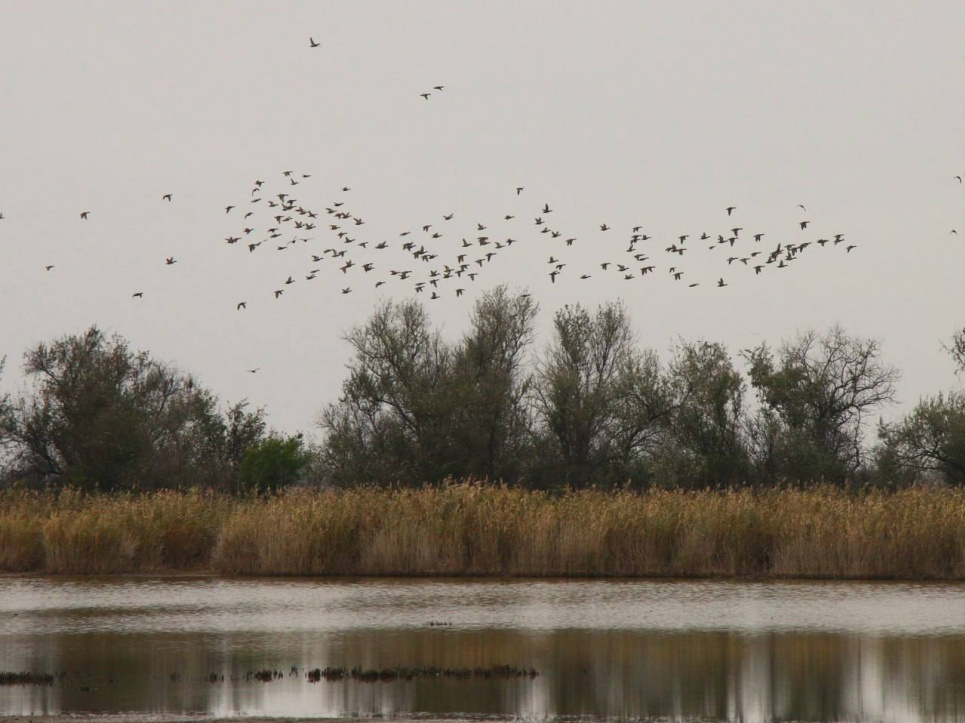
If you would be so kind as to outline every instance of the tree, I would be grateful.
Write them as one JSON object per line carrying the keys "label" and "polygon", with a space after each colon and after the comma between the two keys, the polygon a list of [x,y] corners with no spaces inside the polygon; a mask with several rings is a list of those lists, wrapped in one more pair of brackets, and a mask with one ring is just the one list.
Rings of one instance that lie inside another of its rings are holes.
{"label": "tree", "polygon": [[320,415],[319,424],[325,435],[321,462],[329,482],[341,485],[367,483],[412,485],[443,478],[449,473],[445,462],[453,456],[446,453],[449,410],[445,405],[443,390],[451,363],[450,354],[437,332],[431,329],[428,316],[421,304],[411,301],[396,303],[390,301],[381,305],[364,325],[354,327],[345,337],[355,352],[339,401],[326,407]]}
{"label": "tree", "polygon": [[679,486],[694,487],[737,485],[745,483],[747,468],[747,455],[742,436],[744,384],[725,347],[717,343],[698,341],[678,343],[668,369],[668,384],[671,397],[669,431],[659,455],[666,482]]}
{"label": "tree", "polygon": [[[913,410],[899,422],[891,424],[880,423],[878,431],[880,445],[877,450],[877,464],[882,477],[893,484],[903,481],[914,482],[931,477],[952,485],[965,486],[965,392],[954,390],[920,400]],[[955,333],[950,344],[945,348],[956,363],[960,372],[965,370],[965,328]]]}
{"label": "tree", "polygon": [[814,331],[804,332],[791,342],[785,342],[775,355],[765,344],[744,353],[750,365],[750,377],[762,406],[761,416],[753,426],[756,436],[754,447],[761,456],[757,458],[758,468],[784,479],[805,482],[823,480],[841,482],[849,478],[862,466],[864,454],[864,433],[869,416],[882,405],[894,401],[895,383],[900,376],[896,368],[881,362],[879,341],[849,336],[836,325],[822,336]]}
{"label": "tree", "polygon": [[[151,358],[147,352],[134,352],[121,336],[106,337],[96,326],[79,335],[68,335],[48,344],[42,343],[24,354],[24,371],[34,386],[7,406],[0,417],[0,434],[7,438],[16,474],[39,481],[54,481],[97,490],[141,489],[211,483],[210,446],[221,443],[212,436],[219,428],[216,399],[187,374]],[[246,422],[258,433],[264,429],[260,411]]]}
{"label": "tree", "polygon": [[623,303],[609,303],[599,306],[594,315],[580,305],[563,307],[554,318],[554,339],[538,371],[534,401],[546,438],[544,445],[553,449],[556,465],[546,465],[543,476],[556,475],[555,484],[579,487],[594,484],[619,484],[644,475],[639,465],[658,431],[658,424],[668,411],[657,359],[651,352],[642,353],[637,349],[629,315]]}
{"label": "tree", "polygon": [[504,285],[485,293],[476,303],[471,318],[471,328],[454,350],[445,389],[446,403],[452,413],[448,434],[453,438],[453,471],[459,476],[515,481],[519,478],[530,435],[531,420],[527,406],[527,397],[531,384],[527,354],[533,335],[533,325],[539,307],[528,294],[511,294]]}
{"label": "tree", "polygon": [[965,392],[950,392],[921,400],[912,411],[898,423],[879,425],[881,445],[877,451],[879,471],[884,478],[894,484],[904,479],[913,482],[932,476],[948,484],[960,486],[965,485]]}
{"label": "tree", "polygon": [[290,436],[276,435],[272,434],[248,447],[245,451],[240,467],[240,486],[242,491],[264,495],[273,494],[297,482],[301,472],[309,462],[309,453],[305,448],[301,434]]}
{"label": "tree", "polygon": [[956,364],[959,372],[965,373],[965,328],[962,328],[953,334],[951,342],[946,349]]}

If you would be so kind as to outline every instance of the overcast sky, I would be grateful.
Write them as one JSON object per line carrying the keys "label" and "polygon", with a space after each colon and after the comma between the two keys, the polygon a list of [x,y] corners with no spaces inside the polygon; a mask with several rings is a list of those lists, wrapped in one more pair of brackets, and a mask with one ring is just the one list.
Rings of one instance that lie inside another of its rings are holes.
{"label": "overcast sky", "polygon": [[[379,299],[414,296],[413,281],[455,260],[466,237],[470,263],[495,246],[478,247],[477,236],[518,240],[467,276],[442,281],[428,309],[450,337],[458,335],[478,294],[500,282],[528,289],[541,304],[541,330],[562,303],[626,300],[641,342],[666,356],[675,338],[718,340],[735,350],[839,323],[851,333],[881,338],[886,359],[903,369],[900,413],[922,396],[957,384],[940,344],[965,323],[965,188],[954,177],[965,172],[965,3],[888,1],[522,2],[29,2],[0,0],[0,304],[0,353],[9,357],[2,388],[21,387],[20,356],[28,346],[96,324],[193,373],[227,402],[243,398],[267,407],[273,426],[312,432],[318,410],[337,397],[350,351],[339,336],[369,315]],[[319,215],[311,231],[277,224],[266,201],[286,192]],[[811,242],[841,233],[848,244],[811,246],[785,269],[750,267],[779,244]],[[626,250],[633,225],[654,238],[635,245],[656,269],[644,278]],[[398,247],[409,239],[438,256],[428,264]],[[708,248],[735,226],[744,228],[735,247]],[[685,233],[689,250],[683,258],[663,251]],[[348,257],[311,262],[327,248],[348,248]],[[633,279],[599,263],[629,261]],[[552,284],[550,256],[567,264]],[[746,266],[726,258],[764,251]],[[332,221],[333,201],[354,217]],[[349,232],[350,245],[328,228],[332,222]],[[249,252],[275,226],[282,234]],[[561,237],[540,233],[537,215]],[[415,272],[404,282],[389,269]],[[674,283],[670,265],[686,272]]]}

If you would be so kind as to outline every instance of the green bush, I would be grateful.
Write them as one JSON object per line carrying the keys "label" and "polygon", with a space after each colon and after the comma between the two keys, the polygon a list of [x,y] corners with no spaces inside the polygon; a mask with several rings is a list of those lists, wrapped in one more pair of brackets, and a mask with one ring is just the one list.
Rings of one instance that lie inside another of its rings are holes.
{"label": "green bush", "polygon": [[308,464],[310,455],[304,444],[301,433],[289,437],[272,435],[256,443],[247,449],[242,459],[240,475],[241,490],[249,493],[272,494],[298,481],[302,469]]}

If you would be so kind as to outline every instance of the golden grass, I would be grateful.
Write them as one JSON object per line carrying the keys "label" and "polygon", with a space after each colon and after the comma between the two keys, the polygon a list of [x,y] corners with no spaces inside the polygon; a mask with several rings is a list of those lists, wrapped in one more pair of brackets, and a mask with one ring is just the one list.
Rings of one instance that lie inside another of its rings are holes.
{"label": "golden grass", "polygon": [[526,576],[731,576],[927,579],[965,579],[965,490],[923,489],[852,494],[834,489],[711,492],[653,491],[575,491],[558,495],[469,482],[414,490],[297,491],[267,499],[170,492],[147,495],[86,496],[68,491],[59,495],[11,491],[0,493],[0,570],[85,574],[204,569],[239,575],[503,575]]}

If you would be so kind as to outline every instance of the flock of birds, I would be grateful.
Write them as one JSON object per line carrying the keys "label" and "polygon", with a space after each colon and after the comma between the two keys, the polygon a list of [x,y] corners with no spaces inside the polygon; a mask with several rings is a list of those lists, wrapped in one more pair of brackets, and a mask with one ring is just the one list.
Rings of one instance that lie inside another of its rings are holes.
{"label": "flock of birds", "polygon": [[[603,276],[625,282],[663,273],[691,290],[702,285],[683,264],[697,252],[715,252],[729,277],[735,268],[756,276],[771,269],[786,269],[812,248],[842,247],[846,254],[858,247],[841,233],[819,238],[809,233],[810,220],[804,217],[795,223],[798,240],[768,243],[766,231],[747,231],[739,224],[738,206],[728,206],[720,213],[726,229],[679,234],[667,240],[658,240],[638,224],[621,233],[607,223],[600,223],[597,238],[587,240],[595,250],[605,249],[608,254],[587,268],[585,254],[573,261],[573,250],[582,240],[551,221],[555,210],[548,202],[532,206],[530,214],[506,213],[495,222],[473,220],[467,231],[454,222],[455,212],[443,213],[414,228],[397,231],[393,238],[369,238],[365,219],[347,205],[351,188],[343,185],[339,194],[319,210],[294,195],[311,174],[284,170],[270,187],[264,180],[254,180],[248,198],[226,206],[223,213],[238,220],[238,225],[223,241],[248,254],[291,251],[308,244],[300,259],[303,266],[265,291],[271,298],[280,299],[293,284],[314,282],[325,267],[333,267],[342,295],[366,286],[376,289],[391,283],[436,301],[446,296],[460,297],[499,259],[509,255],[513,246],[521,241],[530,244],[544,239],[548,257],[542,272],[553,285],[569,277],[584,281]],[[731,286],[722,273],[713,283],[718,289]],[[248,298],[232,301],[237,311],[248,309]],[[180,263],[173,255],[164,257],[166,267]],[[160,202],[172,204],[174,193],[164,193]],[[92,212],[83,210],[78,218],[88,222]],[[136,289],[130,297],[141,300],[145,292]],[[514,188],[516,198],[523,197],[524,186]],[[800,215],[807,215],[807,208],[799,203]]]}
{"label": "flock of birds", "polygon": [[[638,224],[621,234],[607,223],[599,223],[597,237],[588,241],[594,249],[607,249],[607,256],[586,267],[584,253],[578,261],[572,259],[581,239],[552,222],[555,210],[548,202],[532,206],[531,213],[511,212],[494,221],[473,219],[468,227],[460,225],[451,211],[416,226],[386,235],[369,236],[365,218],[349,206],[351,188],[346,187],[318,211],[297,197],[297,186],[312,175],[285,170],[270,188],[263,179],[254,181],[248,200],[225,206],[225,215],[240,217],[238,226],[223,241],[247,253],[288,252],[311,243],[299,258],[303,265],[265,292],[279,300],[293,284],[312,282],[329,266],[343,295],[364,287],[379,288],[389,283],[432,300],[461,296],[500,259],[510,255],[516,243],[532,244],[544,240],[548,257],[542,272],[553,285],[569,277],[582,281],[603,276],[627,282],[662,273],[691,289],[701,285],[683,265],[696,252],[716,252],[728,275],[739,268],[755,276],[771,269],[786,269],[812,248],[842,248],[846,254],[858,247],[839,233],[824,237],[812,237],[809,218],[796,221],[797,239],[767,243],[765,231],[744,232],[735,205],[721,210],[727,229],[722,231],[679,234],[668,241],[659,241]],[[723,274],[713,282],[720,289],[730,285]],[[248,308],[247,298],[234,301],[238,311]],[[515,197],[523,196],[525,187],[515,187]],[[802,215],[808,212],[804,205],[797,206]]]}
{"label": "flock of birds", "polygon": [[[239,223],[223,241],[247,254],[285,252],[299,260],[302,266],[263,291],[266,297],[280,300],[294,284],[310,284],[329,266],[343,295],[365,287],[378,288],[390,284],[437,301],[447,296],[460,297],[498,261],[511,254],[514,245],[545,242],[546,260],[541,273],[554,285],[570,278],[580,281],[603,277],[613,281],[631,282],[662,274],[690,290],[703,284],[726,288],[737,271],[754,276],[773,270],[786,269],[814,249],[841,247],[848,254],[858,247],[839,232],[822,238],[810,232],[806,206],[798,204],[800,215],[790,233],[775,243],[767,232],[744,229],[737,205],[721,209],[722,230],[681,233],[666,240],[656,239],[641,224],[622,231],[602,222],[594,238],[583,240],[556,223],[555,209],[549,203],[533,204],[524,214],[525,188],[516,186],[517,208],[494,221],[470,219],[470,225],[461,227],[453,212],[442,213],[412,229],[399,230],[389,237],[369,235],[365,219],[349,206],[351,188],[343,186],[340,194],[319,210],[310,206],[297,188],[312,174],[286,170],[270,184],[255,179],[247,198],[224,207],[224,213]],[[698,253],[714,253],[723,268],[718,278],[707,283],[684,264]],[[573,248],[585,245],[605,254],[588,267],[585,253]],[[440,83],[418,94],[425,101],[446,88]],[[249,299],[232,300],[236,311],[248,309]],[[160,202],[172,204],[175,193],[164,193]],[[173,255],[164,258],[166,267],[180,263]],[[130,297],[141,300],[145,292],[136,289]],[[92,211],[84,210],[78,216],[88,222]],[[310,36],[309,49],[323,46]]]}

